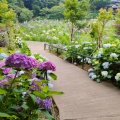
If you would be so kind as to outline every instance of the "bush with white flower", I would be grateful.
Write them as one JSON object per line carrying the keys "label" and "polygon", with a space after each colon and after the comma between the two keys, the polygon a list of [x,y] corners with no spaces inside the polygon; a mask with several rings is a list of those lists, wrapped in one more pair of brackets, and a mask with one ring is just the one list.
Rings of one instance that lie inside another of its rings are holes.
{"label": "bush with white flower", "polygon": [[81,55],[85,55],[86,57],[84,57],[84,62],[89,63],[90,63],[90,58],[88,57],[87,56],[91,56],[91,55],[93,52],[95,47],[95,43],[93,42],[82,42],[81,44],[76,41],[73,41],[69,46],[68,44],[67,49],[66,56],[68,61],[69,59],[70,63],[72,60],[72,56],[74,61],[72,62],[76,62],[78,64],[82,64],[83,62],[83,56]]}
{"label": "bush with white flower", "polygon": [[91,61],[94,71],[95,75],[96,73],[96,79],[94,80],[101,82],[99,81],[106,80],[111,80],[113,83],[118,85],[119,78],[118,75],[119,77],[120,67],[120,42],[119,40],[115,40],[116,44],[108,43],[110,44],[105,44],[104,43],[103,48],[101,48],[95,52],[92,58],[94,58]]}

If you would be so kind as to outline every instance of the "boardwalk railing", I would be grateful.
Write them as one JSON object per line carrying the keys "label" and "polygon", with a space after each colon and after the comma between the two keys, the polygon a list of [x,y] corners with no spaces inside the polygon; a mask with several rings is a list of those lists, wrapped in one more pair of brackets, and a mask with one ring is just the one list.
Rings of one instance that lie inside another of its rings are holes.
{"label": "boardwalk railing", "polygon": [[[50,53],[52,49],[55,48],[56,48],[57,57],[59,54],[59,50],[66,51],[68,51],[66,49],[62,48],[59,47],[51,44],[45,43],[44,44],[44,50],[48,49],[47,48],[47,45]],[[72,64],[74,64],[74,56],[75,54],[82,57],[82,68],[84,68],[85,60],[85,58],[90,58],[91,60],[91,57],[89,56],[83,55],[75,52],[71,52],[72,57],[71,55],[72,59]]]}

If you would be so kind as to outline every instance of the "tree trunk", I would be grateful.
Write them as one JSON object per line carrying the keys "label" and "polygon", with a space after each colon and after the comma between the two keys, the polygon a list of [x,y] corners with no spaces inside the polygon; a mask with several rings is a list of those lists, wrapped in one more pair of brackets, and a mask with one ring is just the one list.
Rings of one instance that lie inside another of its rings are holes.
{"label": "tree trunk", "polygon": [[73,26],[73,22],[72,25],[70,33],[70,44],[73,40],[73,33],[74,31]]}

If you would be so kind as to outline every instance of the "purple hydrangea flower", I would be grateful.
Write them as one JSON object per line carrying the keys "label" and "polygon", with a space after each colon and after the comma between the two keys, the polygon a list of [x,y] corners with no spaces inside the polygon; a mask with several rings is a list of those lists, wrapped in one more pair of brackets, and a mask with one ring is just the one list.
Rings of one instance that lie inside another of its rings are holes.
{"label": "purple hydrangea flower", "polygon": [[18,68],[29,69],[36,68],[38,64],[37,60],[27,56],[28,55],[23,54],[19,54],[16,53],[12,54],[8,57],[7,58],[5,61],[5,65],[12,67]]}
{"label": "purple hydrangea flower", "polygon": [[1,68],[4,75],[5,74],[6,75],[10,72],[11,68]]}
{"label": "purple hydrangea flower", "polygon": [[9,80],[1,80],[0,83],[0,87],[4,88],[5,83],[9,82],[7,81]]}
{"label": "purple hydrangea flower", "polygon": [[51,108],[52,102],[53,101],[49,98],[47,98],[41,102],[39,106],[39,107],[47,110]]}
{"label": "purple hydrangea flower", "polygon": [[0,61],[0,68],[2,68],[5,64],[3,61]]}
{"label": "purple hydrangea flower", "polygon": [[7,77],[10,78],[14,79],[15,75],[16,74],[8,74]]}
{"label": "purple hydrangea flower", "polygon": [[36,97],[36,100],[37,104],[40,104],[41,99],[38,97]]}
{"label": "purple hydrangea flower", "polygon": [[34,82],[36,81],[40,81],[38,78],[38,80],[34,80],[31,82],[31,86],[32,86],[34,87],[28,89],[31,91],[38,90],[40,90],[40,88],[38,84]]}
{"label": "purple hydrangea flower", "polygon": [[42,70],[50,70],[55,71],[56,69],[56,67],[52,62],[48,61],[46,62],[41,62],[38,66],[39,69]]}
{"label": "purple hydrangea flower", "polygon": [[36,73],[32,74],[31,76],[32,80],[34,78],[36,78]]}

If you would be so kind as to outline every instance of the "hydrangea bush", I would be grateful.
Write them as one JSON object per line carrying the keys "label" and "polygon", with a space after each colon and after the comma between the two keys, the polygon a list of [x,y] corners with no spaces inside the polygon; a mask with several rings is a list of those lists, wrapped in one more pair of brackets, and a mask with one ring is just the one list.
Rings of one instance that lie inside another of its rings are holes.
{"label": "hydrangea bush", "polygon": [[[56,67],[52,62],[43,60],[42,62],[38,59],[38,53],[33,56],[28,56],[24,54],[13,53],[4,60],[0,62],[0,105],[1,103],[0,110],[0,115],[1,119],[18,120],[39,120],[41,119],[40,114],[43,114],[47,119],[52,120],[55,118],[50,114],[50,112],[52,105],[52,95],[55,94],[63,94],[63,92],[59,92],[55,91],[52,90],[53,86],[49,79],[48,80],[49,77],[56,81],[57,77],[54,73],[51,72],[56,70]],[[51,70],[50,71],[50,72],[47,71]]]}
{"label": "hydrangea bush", "polygon": [[113,82],[115,84],[119,86],[120,86],[120,80],[119,78],[120,74],[119,76],[120,72],[120,44],[119,40],[116,40],[116,44],[105,44],[104,43],[103,48],[101,48],[94,53],[93,58],[91,61],[92,63],[93,68],[92,70],[88,70],[89,74],[89,78],[90,77],[98,82],[100,82],[102,80],[109,80]]}
{"label": "hydrangea bush", "polygon": [[72,62],[75,62],[77,64],[81,64],[83,62],[83,58],[82,55],[84,55],[87,57],[84,57],[84,62],[85,60],[88,64],[89,62],[89,58],[87,56],[91,56],[95,48],[95,43],[93,42],[82,42],[80,45],[77,41],[73,41],[71,45],[67,46],[66,59],[70,61],[71,63],[72,59],[72,56],[74,61]]}

